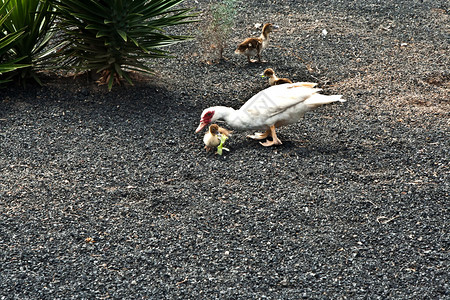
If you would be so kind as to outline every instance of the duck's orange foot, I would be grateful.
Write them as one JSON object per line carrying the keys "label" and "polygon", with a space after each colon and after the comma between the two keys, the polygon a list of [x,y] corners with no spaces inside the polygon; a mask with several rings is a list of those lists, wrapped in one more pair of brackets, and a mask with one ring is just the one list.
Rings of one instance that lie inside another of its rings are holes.
{"label": "duck's orange foot", "polygon": [[270,130],[269,130],[264,133],[256,132],[255,134],[251,135],[247,135],[247,137],[255,140],[260,140],[264,139],[268,137],[270,133]]}
{"label": "duck's orange foot", "polygon": [[277,137],[276,139],[269,141],[268,139],[267,141],[263,143],[264,142],[260,142],[261,145],[267,147],[273,146],[276,145],[281,145],[282,143]]}

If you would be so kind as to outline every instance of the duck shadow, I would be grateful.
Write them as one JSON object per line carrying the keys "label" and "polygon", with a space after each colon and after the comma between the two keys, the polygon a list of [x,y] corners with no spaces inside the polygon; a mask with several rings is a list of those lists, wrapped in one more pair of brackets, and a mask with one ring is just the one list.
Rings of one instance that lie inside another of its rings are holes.
{"label": "duck shadow", "polygon": [[254,155],[258,156],[271,154],[282,155],[286,157],[295,157],[308,158],[320,156],[327,156],[346,155],[350,149],[341,143],[333,144],[331,141],[329,144],[313,145],[311,141],[305,142],[294,140],[283,140],[281,136],[282,143],[281,145],[277,145],[266,147],[259,143],[266,140],[257,141],[244,136],[229,143],[230,152],[226,155],[232,155],[235,153],[250,155],[250,156]]}

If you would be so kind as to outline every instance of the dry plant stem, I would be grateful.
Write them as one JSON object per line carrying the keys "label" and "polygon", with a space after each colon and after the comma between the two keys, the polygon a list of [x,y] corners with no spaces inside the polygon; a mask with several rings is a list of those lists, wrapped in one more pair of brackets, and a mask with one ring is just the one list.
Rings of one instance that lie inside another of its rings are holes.
{"label": "dry plant stem", "polygon": [[399,215],[395,216],[391,218],[388,218],[384,216],[380,216],[376,218],[376,220],[377,222],[382,224],[386,224],[394,220],[399,217],[401,216]]}
{"label": "dry plant stem", "polygon": [[188,278],[186,277],[185,279],[176,283],[176,285],[179,285],[184,283],[187,282]]}

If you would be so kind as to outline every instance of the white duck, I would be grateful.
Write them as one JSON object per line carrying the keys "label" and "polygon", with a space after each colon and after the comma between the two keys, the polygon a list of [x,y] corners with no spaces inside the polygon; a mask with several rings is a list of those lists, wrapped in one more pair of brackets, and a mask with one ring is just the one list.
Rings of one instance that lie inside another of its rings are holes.
{"label": "white duck", "polygon": [[258,93],[251,98],[238,110],[229,107],[219,106],[209,107],[202,112],[199,125],[195,132],[198,133],[207,125],[217,120],[222,120],[235,129],[240,130],[265,130],[265,133],[256,133],[247,137],[258,140],[261,140],[271,136],[272,140],[267,140],[265,143],[259,142],[264,146],[278,145],[283,143],[277,137],[276,132],[276,128],[294,123],[303,117],[305,113],[326,104],[337,102],[345,102],[341,95],[323,95],[318,93],[322,89],[314,88],[317,84],[306,82],[297,82],[297,83],[277,85],[268,88]]}

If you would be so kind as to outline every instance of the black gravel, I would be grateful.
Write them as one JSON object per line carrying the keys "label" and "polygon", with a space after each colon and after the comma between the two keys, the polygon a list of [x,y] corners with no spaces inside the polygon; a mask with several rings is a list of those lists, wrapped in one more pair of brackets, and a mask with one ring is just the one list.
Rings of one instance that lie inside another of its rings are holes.
{"label": "black gravel", "polygon": [[[314,299],[449,299],[449,170],[450,144],[449,6],[448,1],[284,1],[241,1],[234,34],[225,53],[228,60],[215,64],[204,63],[205,46],[196,40],[171,47],[178,58],[158,61],[154,65],[156,75],[151,78],[136,78],[136,85],[119,87],[107,92],[82,76],[75,79],[43,76],[44,86],[12,87],[0,91],[0,299]],[[280,75],[298,81],[317,81],[326,93],[342,93],[348,102],[321,108],[307,115],[303,121],[278,131],[284,145],[266,149],[237,131],[227,143],[231,151],[222,156],[209,155],[203,150],[202,135],[193,135],[203,108],[218,104],[238,107],[268,83],[257,75],[270,66]],[[247,64],[245,58],[233,55],[234,45],[247,36],[258,34],[253,24],[271,21],[281,27],[273,34],[271,47],[262,53],[267,64]],[[184,4],[205,11],[207,1],[188,1]],[[203,25],[191,24],[188,31],[195,34]]]}

